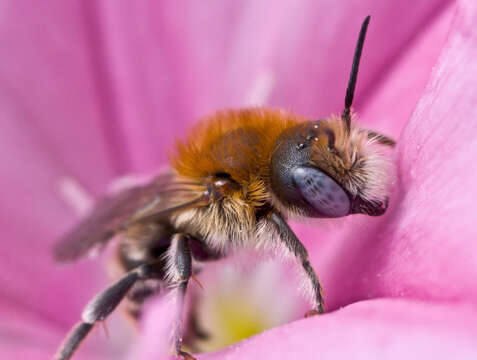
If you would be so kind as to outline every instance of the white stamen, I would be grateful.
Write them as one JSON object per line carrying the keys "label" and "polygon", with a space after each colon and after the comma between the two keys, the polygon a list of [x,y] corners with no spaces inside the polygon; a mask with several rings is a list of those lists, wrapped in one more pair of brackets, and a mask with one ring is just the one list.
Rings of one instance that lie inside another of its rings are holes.
{"label": "white stamen", "polygon": [[266,68],[259,73],[254,82],[246,97],[245,102],[246,106],[257,106],[262,105],[266,103],[270,95],[272,90],[275,83],[275,77],[272,70],[270,68]]}
{"label": "white stamen", "polygon": [[92,197],[87,191],[78,181],[71,177],[62,177],[59,182],[59,189],[60,193],[64,200],[78,215],[82,215],[88,212],[92,207],[94,202]]}
{"label": "white stamen", "polygon": [[126,175],[115,179],[112,181],[108,188],[108,191],[112,193],[116,193],[138,185],[144,182],[145,178],[137,175]]}
{"label": "white stamen", "polygon": [[102,251],[104,247],[104,244],[94,245],[87,253],[87,256],[89,259],[93,259],[97,258]]}

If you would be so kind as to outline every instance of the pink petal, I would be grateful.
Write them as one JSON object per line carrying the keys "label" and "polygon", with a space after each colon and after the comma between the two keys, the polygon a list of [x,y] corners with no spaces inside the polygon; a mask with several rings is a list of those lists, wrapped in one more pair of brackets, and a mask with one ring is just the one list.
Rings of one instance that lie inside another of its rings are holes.
{"label": "pink petal", "polygon": [[279,360],[290,359],[421,359],[474,359],[477,355],[477,343],[475,339],[477,335],[477,313],[471,308],[432,304],[398,300],[386,300],[382,299],[354,304],[333,313],[298,321],[270,330],[246,340],[219,353],[198,356],[199,360],[214,359],[232,360],[237,359],[261,359],[266,358]]}
{"label": "pink petal", "polygon": [[1,287],[0,296],[8,298],[17,307],[24,307],[46,314],[54,321],[69,323],[77,317],[80,309],[97,284],[98,265],[54,268],[50,248],[59,235],[76,220],[77,216],[61,195],[61,185],[65,178],[73,178],[92,194],[99,194],[116,171],[111,150],[106,140],[100,94],[95,92],[95,65],[91,63],[92,50],[83,20],[78,14],[82,9],[60,1],[34,6],[29,2],[13,1],[2,4],[2,19],[0,23],[0,41],[5,49],[0,66],[0,116],[1,120],[0,143],[0,187],[2,191],[0,214],[2,229],[1,271],[0,278]]}
{"label": "pink petal", "polygon": [[477,80],[477,67],[474,59],[477,55],[477,42],[475,25],[477,21],[477,7],[475,1],[463,0],[460,4],[459,12],[454,25],[456,29],[451,36],[442,55],[426,92],[402,136],[402,145],[398,149],[398,197],[400,204],[385,230],[384,236],[389,238],[389,261],[385,268],[396,272],[394,279],[399,281],[399,285],[392,287],[395,292],[402,291],[421,298],[434,298],[477,302],[477,288],[473,280],[477,274],[476,242],[477,234],[473,210],[477,196],[476,184],[477,176],[474,164],[477,149],[475,138],[477,131],[477,118],[475,84]]}
{"label": "pink petal", "polygon": [[169,294],[162,298],[154,301],[148,306],[149,308],[145,315],[145,320],[142,325],[142,331],[143,333],[131,349],[128,358],[132,360],[138,359],[145,360],[153,360],[169,358],[173,348],[171,342],[172,325],[177,319],[177,315],[179,311],[176,294]]}
{"label": "pink petal", "polygon": [[451,3],[442,11],[433,18],[428,20],[426,24],[419,33],[415,35],[411,43],[407,45],[404,51],[396,57],[380,81],[373,85],[363,110],[358,113],[360,123],[365,123],[367,127],[376,129],[397,139],[403,128],[408,122],[429,80],[432,70],[438,59],[449,33],[457,5],[456,3]]}

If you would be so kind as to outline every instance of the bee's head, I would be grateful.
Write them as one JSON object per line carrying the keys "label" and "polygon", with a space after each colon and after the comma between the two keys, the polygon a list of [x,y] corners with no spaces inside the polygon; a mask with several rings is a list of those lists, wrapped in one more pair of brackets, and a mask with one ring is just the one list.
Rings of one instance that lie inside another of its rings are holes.
{"label": "bee's head", "polygon": [[382,215],[387,207],[387,194],[389,171],[388,161],[379,152],[377,148],[378,137],[356,126],[352,126],[348,129],[346,123],[339,117],[333,116],[328,119],[307,122],[298,125],[283,133],[278,142],[271,161],[271,185],[274,195],[283,206],[298,214],[310,217],[340,217],[356,213],[360,213],[375,216]]}
{"label": "bee's head", "polygon": [[376,216],[382,215],[386,210],[388,201],[387,188],[389,171],[386,160],[381,156],[375,146],[377,142],[386,145],[394,145],[393,141],[381,135],[362,129],[351,123],[351,110],[357,78],[360,59],[370,18],[368,15],[363,22],[356,47],[345,99],[345,107],[341,117],[333,116],[327,119],[299,124],[282,134],[272,155],[271,168],[271,189],[282,206],[300,214],[311,217],[340,217],[355,213],[360,213]]}

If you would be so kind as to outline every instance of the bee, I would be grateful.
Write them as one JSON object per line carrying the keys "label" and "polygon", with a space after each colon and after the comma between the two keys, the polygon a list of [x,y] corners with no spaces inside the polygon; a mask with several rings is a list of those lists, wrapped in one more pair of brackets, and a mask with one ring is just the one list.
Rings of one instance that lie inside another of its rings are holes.
{"label": "bee", "polygon": [[[71,261],[82,257],[95,247],[105,245],[114,237],[118,238],[115,258],[122,275],[114,283],[94,297],[85,307],[81,320],[69,333],[55,356],[56,360],[70,359],[79,345],[97,322],[103,321],[125,298],[127,312],[136,319],[141,315],[141,303],[158,292],[174,287],[183,302],[190,279],[194,279],[199,263],[224,258],[236,249],[252,246],[284,250],[291,257],[302,272],[313,307],[306,315],[313,315],[325,312],[321,285],[309,259],[307,251],[286,221],[299,217],[336,218],[352,214],[383,215],[388,205],[389,163],[380,151],[380,145],[393,147],[395,143],[390,137],[357,126],[351,111],[361,55],[370,18],[369,15],[362,24],[355,51],[342,114],[318,120],[310,120],[286,111],[257,108],[219,111],[196,125],[184,140],[178,141],[170,161],[170,171],[159,175],[146,184],[126,189],[99,202],[90,214],[60,240],[53,251],[58,261]],[[182,321],[178,318],[173,332],[174,352],[185,359],[193,359],[182,347]]]}

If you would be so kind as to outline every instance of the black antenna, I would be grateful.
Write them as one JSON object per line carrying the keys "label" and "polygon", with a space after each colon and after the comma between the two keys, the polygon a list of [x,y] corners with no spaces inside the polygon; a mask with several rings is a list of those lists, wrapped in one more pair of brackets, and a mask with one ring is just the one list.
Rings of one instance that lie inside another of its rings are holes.
{"label": "black antenna", "polygon": [[345,121],[346,126],[348,133],[350,130],[350,121],[351,123],[350,109],[353,102],[354,95],[357,79],[359,64],[366,34],[368,25],[370,20],[370,16],[367,16],[362,24],[357,44],[355,50],[352,66],[345,99],[345,107],[341,116],[343,121]]}

